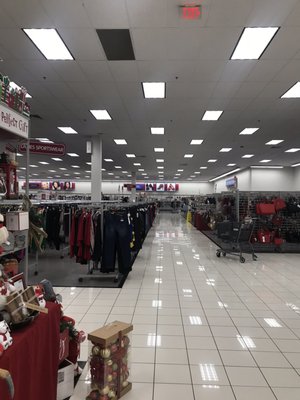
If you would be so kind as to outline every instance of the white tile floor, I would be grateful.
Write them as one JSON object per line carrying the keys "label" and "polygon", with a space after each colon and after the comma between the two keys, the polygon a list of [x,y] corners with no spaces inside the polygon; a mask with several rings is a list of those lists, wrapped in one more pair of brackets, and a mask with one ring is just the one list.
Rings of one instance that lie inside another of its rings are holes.
{"label": "white tile floor", "polygon": [[[132,342],[132,364],[131,379],[133,383],[133,390],[125,396],[123,400],[164,400],[168,398],[183,398],[187,400],[295,400],[300,398],[300,318],[300,275],[299,256],[291,254],[260,254],[257,262],[252,262],[249,256],[245,264],[240,264],[238,258],[216,258],[215,245],[183,220],[179,215],[160,214],[150,232],[127,280],[122,289],[71,288],[57,288],[62,294],[66,314],[76,318],[79,328],[88,332],[110,321],[117,319],[135,324]],[[75,390],[72,400],[83,400],[87,393],[86,368]],[[86,342],[82,345],[81,360],[87,360],[88,346]]]}

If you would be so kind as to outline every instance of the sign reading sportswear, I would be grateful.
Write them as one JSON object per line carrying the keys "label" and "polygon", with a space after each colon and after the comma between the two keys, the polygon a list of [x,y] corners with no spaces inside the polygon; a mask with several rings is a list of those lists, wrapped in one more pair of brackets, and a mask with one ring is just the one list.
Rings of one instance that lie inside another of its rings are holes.
{"label": "sign reading sportswear", "polygon": [[[65,154],[65,144],[59,143],[51,143],[35,142],[31,141],[30,144],[30,153],[39,154],[44,154],[52,156],[64,156]],[[19,145],[19,152],[26,152],[27,143],[24,143]]]}
{"label": "sign reading sportswear", "polygon": [[13,133],[17,135],[26,139],[28,138],[29,126],[29,119],[11,109],[7,107],[1,103],[0,106],[0,128]]}

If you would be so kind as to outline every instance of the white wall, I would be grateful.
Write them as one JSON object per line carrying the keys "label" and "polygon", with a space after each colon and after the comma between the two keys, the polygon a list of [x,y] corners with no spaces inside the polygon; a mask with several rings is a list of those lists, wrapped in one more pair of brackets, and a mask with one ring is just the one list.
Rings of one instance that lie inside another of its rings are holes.
{"label": "white wall", "polygon": [[[232,175],[233,176],[237,176],[238,180],[238,189],[241,191],[295,191],[300,190],[300,166],[298,172],[293,168],[287,167],[282,169],[248,169]],[[227,191],[226,186],[226,180],[232,176],[230,174],[229,176],[214,182],[214,190],[217,194],[223,191]]]}

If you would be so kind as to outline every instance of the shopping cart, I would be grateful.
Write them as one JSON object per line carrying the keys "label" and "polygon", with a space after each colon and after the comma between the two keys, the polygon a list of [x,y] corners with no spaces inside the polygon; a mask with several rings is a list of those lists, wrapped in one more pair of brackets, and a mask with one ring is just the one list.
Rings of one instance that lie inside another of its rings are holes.
{"label": "shopping cart", "polygon": [[251,238],[253,233],[254,225],[253,223],[243,223],[225,222],[218,224],[218,236],[222,241],[222,245],[220,245],[216,252],[216,257],[225,256],[229,254],[239,257],[241,263],[245,263],[245,259],[242,253],[251,253],[253,261],[257,260],[257,256],[254,252],[254,250],[251,242]]}

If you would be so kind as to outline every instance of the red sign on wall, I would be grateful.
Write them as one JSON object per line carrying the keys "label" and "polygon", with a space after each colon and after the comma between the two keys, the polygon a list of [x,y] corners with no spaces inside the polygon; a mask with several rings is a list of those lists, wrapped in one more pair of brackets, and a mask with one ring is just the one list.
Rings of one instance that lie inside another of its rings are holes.
{"label": "red sign on wall", "polygon": [[[50,143],[34,142],[30,142],[30,153],[35,154],[44,154],[52,156],[53,155],[58,155],[62,156],[65,155],[65,144],[58,143]],[[19,145],[18,150],[19,148],[19,152],[21,152],[25,153],[26,151],[26,147],[27,147],[26,143],[24,143]]]}
{"label": "red sign on wall", "polygon": [[201,6],[199,5],[197,6],[183,6],[182,9],[181,15],[182,19],[189,20],[195,20],[200,19],[201,15]]}

